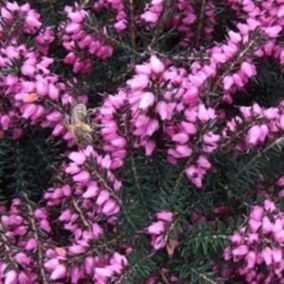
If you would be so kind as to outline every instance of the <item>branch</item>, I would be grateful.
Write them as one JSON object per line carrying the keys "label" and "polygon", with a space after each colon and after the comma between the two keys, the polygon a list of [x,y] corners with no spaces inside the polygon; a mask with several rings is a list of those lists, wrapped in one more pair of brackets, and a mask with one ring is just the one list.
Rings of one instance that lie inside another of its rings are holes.
{"label": "branch", "polygon": [[102,176],[96,169],[93,169],[93,171],[94,175],[105,188],[108,189],[109,192],[113,198],[117,201],[120,206],[125,217],[128,223],[136,230],[137,228],[136,226],[129,217],[127,213],[127,211],[122,202],[113,190],[111,186],[109,186],[107,182]]}
{"label": "branch", "polygon": [[110,42],[124,50],[134,54],[135,55],[139,57],[145,58],[146,52],[141,53],[137,51],[131,47],[127,45],[121,41],[118,40],[104,32],[99,30],[96,26],[92,26],[86,23],[85,22],[85,26],[90,29],[94,31],[98,34],[104,37],[105,38]]}
{"label": "branch", "polygon": [[12,265],[16,270],[18,270],[18,266],[16,262],[14,260],[12,254],[11,248],[9,246],[10,243],[5,234],[4,228],[1,222],[0,223],[0,238],[3,244],[5,251],[6,251],[5,256],[7,256],[7,257]]}
{"label": "branch", "polygon": [[36,222],[34,218],[33,211],[29,203],[30,202],[28,198],[26,193],[21,194],[23,195],[25,201],[25,205],[27,208],[27,213],[29,217],[28,219],[31,225],[33,233],[38,245],[37,252],[37,256],[39,264],[41,279],[43,284],[48,284],[48,282],[46,274],[44,268],[43,255],[43,251],[40,240],[39,233],[37,229]]}
{"label": "branch", "polygon": [[219,85],[227,75],[233,71],[236,66],[240,63],[244,56],[246,56],[248,52],[252,49],[256,42],[259,38],[260,35],[257,33],[251,41],[250,40],[247,46],[246,46],[242,52],[240,52],[236,59],[237,60],[234,60],[228,68],[222,73],[214,84],[212,88],[212,92],[215,94]]}
{"label": "branch", "polygon": [[273,148],[278,145],[284,142],[284,137],[281,137],[266,147],[263,151],[259,151],[244,167],[242,167],[240,171],[235,175],[235,179],[237,179],[255,162],[259,159],[263,157],[268,152]]}
{"label": "branch", "polygon": [[135,51],[136,49],[136,31],[135,16],[134,5],[133,0],[128,0],[129,17],[130,19],[130,30],[132,46],[134,49]]}
{"label": "branch", "polygon": [[154,251],[152,252],[141,259],[132,265],[131,266],[128,270],[128,274],[126,273],[119,277],[120,278],[113,283],[116,284],[125,284],[124,280],[126,280],[129,273],[133,271],[136,267],[139,267],[142,262],[146,259],[149,259],[153,257],[157,252],[158,251]]}
{"label": "branch", "polygon": [[199,15],[199,20],[197,28],[197,35],[196,42],[196,46],[199,46],[203,25],[204,18],[205,14],[205,8],[207,0],[202,0],[202,3]]}
{"label": "branch", "polygon": [[152,40],[149,46],[150,51],[151,50],[155,47],[159,40],[160,34],[161,34],[164,23],[166,20],[168,15],[168,11],[169,11],[172,5],[172,0],[165,0],[165,4],[163,12],[156,26]]}
{"label": "branch", "polygon": [[74,198],[72,198],[72,204],[75,210],[79,215],[81,220],[85,227],[89,229],[90,230],[91,230],[91,226],[88,222],[84,216],[83,212],[82,211],[78,205],[78,204]]}
{"label": "branch", "polygon": [[190,268],[192,272],[194,272],[196,274],[206,282],[203,283],[217,284],[218,284],[218,283],[210,279],[204,274],[199,272],[195,269],[194,268]]}

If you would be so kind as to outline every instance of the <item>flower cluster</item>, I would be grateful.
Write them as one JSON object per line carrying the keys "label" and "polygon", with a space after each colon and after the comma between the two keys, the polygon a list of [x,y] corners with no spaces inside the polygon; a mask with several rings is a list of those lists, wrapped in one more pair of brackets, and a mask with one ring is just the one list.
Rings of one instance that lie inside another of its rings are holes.
{"label": "flower cluster", "polygon": [[118,0],[114,1],[110,0],[101,0],[97,1],[93,4],[92,9],[95,13],[99,13],[104,9],[108,12],[110,12],[110,10],[113,10],[115,15],[115,21],[112,25],[115,30],[119,33],[123,32],[127,29],[128,25],[128,21],[125,4],[124,4],[122,0]]}
{"label": "flower cluster", "polygon": [[256,103],[253,104],[253,106],[245,107],[240,107],[240,116],[235,117],[227,123],[227,128],[224,129],[223,135],[227,137],[231,134],[236,133],[242,129],[244,133],[244,137],[237,146],[238,149],[243,150],[248,150],[253,148],[257,145],[265,144],[266,140],[276,141],[282,137],[284,126],[283,101],[282,103],[281,101],[278,107],[265,108],[260,106]]}
{"label": "flower cluster", "polygon": [[235,274],[243,279],[247,283],[271,283],[282,279],[283,271],[283,246],[284,238],[283,223],[284,217],[283,212],[279,210],[271,200],[265,200],[263,204],[254,206],[245,224],[229,238],[230,242],[230,246],[225,249],[224,256],[226,261],[231,262],[233,266],[236,265]]}
{"label": "flower cluster", "polygon": [[45,259],[45,252],[49,246],[53,246],[53,243],[49,236],[52,232],[49,220],[49,214],[45,208],[39,208],[35,209],[26,200],[14,199],[10,208],[9,211],[1,208],[0,239],[1,255],[0,268],[0,279],[1,283],[38,283],[41,279],[46,282],[47,276],[44,270],[42,270]]}
{"label": "flower cluster", "polygon": [[68,20],[62,24],[62,45],[68,52],[64,59],[65,63],[73,66],[72,69],[75,74],[80,73],[84,74],[90,72],[92,67],[93,61],[92,59],[96,58],[105,59],[111,56],[113,52],[113,48],[111,46],[104,43],[103,34],[97,34],[93,35],[92,33],[86,31],[86,27],[83,26],[87,21],[88,16],[88,12],[83,9],[78,7],[76,8],[70,6],[66,6],[65,10]]}
{"label": "flower cluster", "polygon": [[166,1],[160,0],[153,0],[148,3],[147,4],[144,11],[140,16],[141,19],[147,24],[156,24],[159,19],[164,9],[164,3],[162,3]]}
{"label": "flower cluster", "polygon": [[[179,0],[176,6],[177,10],[175,14],[170,20],[168,24],[170,27],[174,27],[181,34],[181,38],[180,45],[183,47],[188,47],[193,40],[196,44],[199,45],[201,40],[211,40],[214,29],[216,22],[215,14],[214,11],[216,7],[213,1],[207,1],[202,4],[201,1],[191,1]],[[204,22],[201,26],[200,21],[202,17],[206,18],[206,22]]]}
{"label": "flower cluster", "polygon": [[8,40],[12,40],[14,36],[18,36],[19,28],[23,33],[33,35],[37,33],[42,25],[40,20],[40,16],[37,11],[31,8],[30,4],[26,3],[27,4],[20,5],[15,2],[7,2],[1,9],[1,16],[2,20],[0,28],[0,37],[2,41]]}
{"label": "flower cluster", "polygon": [[[194,227],[205,224],[217,228],[217,221],[231,227],[231,205],[242,203],[225,183],[229,182],[230,175],[217,168],[230,152],[233,163],[248,154],[258,153],[251,163],[283,140],[284,122],[284,102],[281,96],[275,103],[264,106],[249,87],[252,82],[258,84],[261,65],[273,60],[283,69],[284,51],[282,42],[284,22],[284,3],[279,0],[229,0],[217,1],[153,0],[145,1],[99,0],[95,1],[82,1],[66,5],[52,1],[42,9],[40,3],[33,4],[2,1],[0,7],[0,141],[29,138],[26,129],[47,131],[62,144],[62,161],[38,204],[33,203],[27,193],[20,192],[0,208],[0,283],[8,284],[37,283],[92,283],[96,284],[117,283],[181,283],[190,274],[170,270],[178,261],[163,260],[188,253],[181,238],[195,232]],[[250,283],[281,283],[284,274],[283,247],[283,212],[271,200],[267,190],[265,203],[253,207],[249,217],[239,230],[229,238],[230,244],[225,251],[224,276]],[[130,276],[142,267],[145,257],[153,262],[137,279]],[[270,178],[282,189],[276,195],[283,197],[283,172]],[[9,169],[2,183],[2,161],[0,161],[0,193],[13,174]],[[162,165],[153,173],[141,174],[151,163]],[[92,81],[104,77],[115,80],[99,86]],[[80,140],[86,132],[93,138],[84,143]],[[221,179],[211,184],[207,178],[209,174]],[[207,210],[197,207],[210,204],[214,207]],[[218,19],[228,13],[234,19]],[[253,102],[248,99],[247,92],[252,92]],[[263,181],[267,176],[260,174],[258,178]],[[151,184],[148,190],[141,181]],[[17,169],[19,176],[24,169]],[[157,180],[149,182],[153,175]]]}
{"label": "flower cluster", "polygon": [[171,225],[174,221],[174,217],[172,212],[162,211],[155,214],[157,221],[153,223],[149,226],[146,229],[147,235],[148,233],[151,237],[151,244],[155,250],[159,250],[166,247],[168,255],[172,256],[177,245],[178,245],[177,236],[174,226],[173,228]]}

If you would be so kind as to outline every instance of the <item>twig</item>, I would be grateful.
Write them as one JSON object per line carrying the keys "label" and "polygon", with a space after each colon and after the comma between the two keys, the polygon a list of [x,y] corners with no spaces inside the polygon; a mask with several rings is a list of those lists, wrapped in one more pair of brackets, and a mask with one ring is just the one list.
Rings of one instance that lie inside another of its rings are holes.
{"label": "twig", "polygon": [[91,226],[88,222],[84,216],[83,212],[82,211],[78,205],[78,204],[74,198],[72,198],[72,204],[74,208],[77,212],[79,215],[85,227],[91,230]]}
{"label": "twig", "polygon": [[[158,252],[154,251],[152,252],[141,259],[134,264],[129,268],[128,273],[132,271],[142,263],[145,259],[149,258],[149,259],[153,257],[153,256]],[[125,282],[121,282],[125,280],[123,279],[127,279],[127,274],[123,274],[125,275],[120,276],[120,278],[113,283],[116,284],[125,284]]]}
{"label": "twig", "polygon": [[273,147],[280,143],[284,142],[284,137],[281,137],[266,147],[263,151],[259,151],[244,167],[242,167],[240,171],[236,174],[234,178],[237,179],[250,167],[253,163],[259,159],[265,154],[270,151]]}
{"label": "twig", "polygon": [[128,0],[129,15],[130,21],[130,30],[132,46],[134,49],[135,51],[136,49],[136,31],[135,18],[134,5],[133,0]]}
{"label": "twig", "polygon": [[259,39],[259,35],[257,34],[254,39],[251,40],[247,46],[243,51],[239,53],[238,57],[233,61],[229,67],[225,70],[214,84],[212,88],[212,92],[215,94],[219,85],[228,74],[231,73],[236,66],[238,64],[239,64],[242,59],[250,50],[254,45],[257,40]]}
{"label": "twig", "polygon": [[180,173],[178,177],[174,186],[173,191],[174,192],[179,189],[180,186],[183,178],[184,177],[184,173],[185,169],[189,166],[192,161],[191,157],[186,163],[185,167],[183,169]]}
{"label": "twig", "polygon": [[85,26],[94,31],[98,34],[102,36],[112,43],[127,51],[132,53],[137,56],[140,57],[144,58],[147,53],[145,52],[141,53],[137,51],[131,47],[109,35],[108,34],[101,31],[95,26],[92,26],[86,23]]}
{"label": "twig", "polygon": [[153,50],[153,49],[156,45],[158,43],[160,34],[161,34],[164,23],[165,22],[168,15],[168,11],[170,10],[172,2],[172,0],[165,0],[164,9],[162,14],[156,26],[153,37],[149,46],[150,51]]}
{"label": "twig", "polygon": [[123,204],[122,202],[105,180],[97,170],[93,170],[94,175],[98,178],[99,182],[101,182],[106,189],[108,189],[108,190],[111,195],[117,202],[120,206],[125,217],[128,223],[136,230],[137,228],[136,226],[129,217],[127,213],[126,209]]}
{"label": "twig", "polygon": [[137,188],[140,195],[141,200],[144,206],[147,207],[148,207],[148,206],[145,200],[142,189],[139,183],[137,172],[135,161],[132,153],[130,153],[131,167],[134,177],[136,188]]}
{"label": "twig", "polygon": [[195,269],[194,268],[190,268],[191,270],[192,271],[205,281],[205,283],[215,284],[219,284],[218,283],[210,279],[204,274],[199,272]]}
{"label": "twig", "polygon": [[8,258],[10,262],[16,270],[18,269],[18,265],[17,264],[14,260],[12,254],[12,252],[9,246],[9,241],[6,236],[5,233],[4,228],[1,222],[0,223],[0,237],[4,246],[4,248],[6,252],[6,254],[5,254]]}
{"label": "twig", "polygon": [[199,15],[198,25],[197,27],[197,31],[196,46],[199,46],[203,25],[205,13],[205,8],[207,0],[203,0],[202,3]]}
{"label": "twig", "polygon": [[25,204],[28,210],[29,220],[30,221],[33,233],[38,245],[37,251],[38,259],[40,270],[40,274],[42,279],[42,283],[44,284],[48,284],[48,282],[46,274],[44,270],[43,255],[42,247],[41,244],[39,236],[39,232],[38,232],[35,220],[33,215],[33,211],[29,203],[30,202],[28,198],[26,193],[21,194],[24,198],[26,203]]}

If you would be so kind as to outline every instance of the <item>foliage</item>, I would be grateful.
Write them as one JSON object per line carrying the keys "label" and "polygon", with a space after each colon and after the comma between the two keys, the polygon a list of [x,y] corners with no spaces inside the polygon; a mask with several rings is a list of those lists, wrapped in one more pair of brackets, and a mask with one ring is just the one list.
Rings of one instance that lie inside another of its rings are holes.
{"label": "foliage", "polygon": [[283,237],[283,137],[284,125],[283,74],[284,54],[283,41],[284,5],[275,0],[256,1],[232,0],[163,0],[136,1],[132,0],[28,1],[0,1],[0,283],[8,284],[27,283],[161,284],[216,283],[282,283],[284,262]]}

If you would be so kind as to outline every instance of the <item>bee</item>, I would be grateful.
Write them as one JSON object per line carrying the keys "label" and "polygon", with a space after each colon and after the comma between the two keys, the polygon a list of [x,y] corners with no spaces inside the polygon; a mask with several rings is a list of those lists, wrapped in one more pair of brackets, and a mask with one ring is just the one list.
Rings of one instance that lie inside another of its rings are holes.
{"label": "bee", "polygon": [[71,112],[71,115],[67,117],[66,118],[65,120],[68,128],[72,133],[75,139],[79,145],[84,145],[82,146],[88,145],[93,143],[93,136],[92,138],[93,129],[91,125],[90,118],[90,113],[86,106],[83,104],[79,104],[75,106],[74,107]]}

